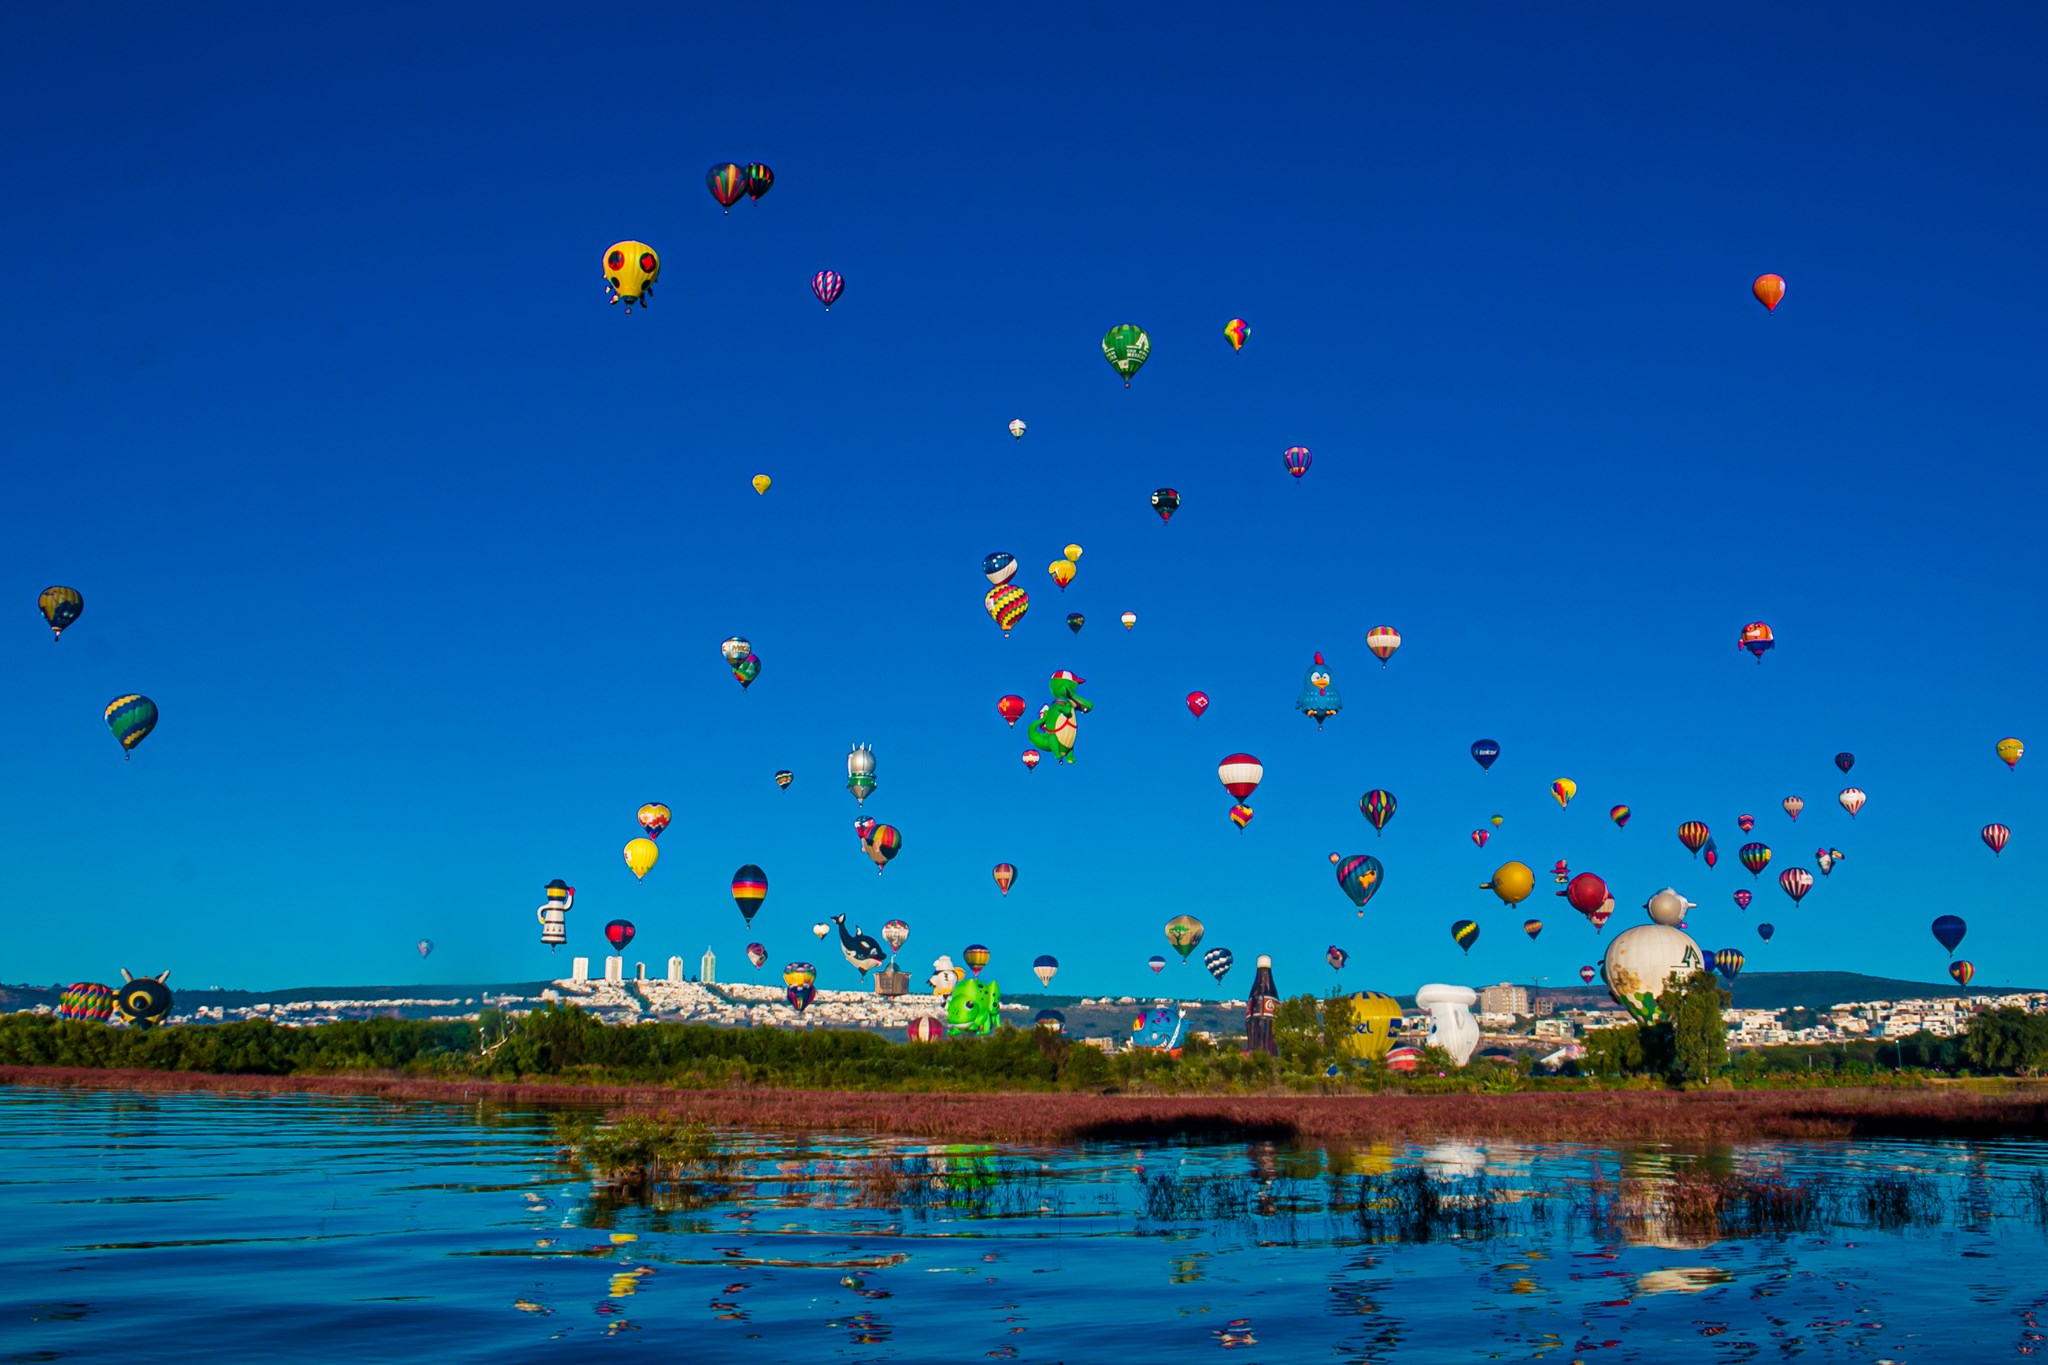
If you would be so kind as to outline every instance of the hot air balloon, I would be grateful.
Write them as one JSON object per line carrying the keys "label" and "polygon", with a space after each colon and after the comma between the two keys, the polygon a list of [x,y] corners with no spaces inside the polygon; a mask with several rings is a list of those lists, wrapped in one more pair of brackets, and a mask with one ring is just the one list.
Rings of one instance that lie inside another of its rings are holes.
{"label": "hot air balloon", "polygon": [[1229,817],[1240,830],[1244,829],[1253,818],[1255,813],[1249,806],[1240,803],[1233,806],[1229,812]]}
{"label": "hot air balloon", "polygon": [[170,1014],[173,1004],[173,994],[167,986],[168,970],[155,977],[134,978],[124,967],[122,974],[124,984],[114,990],[113,997],[114,1010],[131,1026],[145,1029],[154,1027]]}
{"label": "hot air balloon", "polygon": [[1013,419],[1008,425],[1008,429],[1013,438],[1021,440],[1027,429],[1027,424],[1020,419]]}
{"label": "hot air balloon", "polygon": [[875,827],[862,841],[862,847],[878,868],[878,876],[885,871],[887,863],[895,858],[901,851],[902,839],[900,832],[892,825],[883,824]]}
{"label": "hot air balloon", "polygon": [[760,910],[768,892],[768,882],[764,871],[758,865],[746,864],[739,868],[733,875],[730,888],[733,899],[749,926],[755,914]]}
{"label": "hot air balloon", "polygon": [[845,788],[856,797],[857,806],[864,804],[865,797],[876,791],[877,783],[874,775],[876,763],[871,744],[855,744],[850,752],[845,766],[849,777]]}
{"label": "hot air balloon", "polygon": [[757,970],[765,964],[768,955],[764,945],[757,942],[753,942],[746,945],[745,954],[752,967]]}
{"label": "hot air balloon", "polygon": [[1815,856],[1823,875],[1830,875],[1835,863],[1844,860],[1845,856],[1839,849],[1827,848],[1816,849]]}
{"label": "hot air balloon", "polygon": [[1609,810],[1610,818],[1618,828],[1624,828],[1631,817],[1631,808],[1624,804],[1614,806]]}
{"label": "hot air balloon", "polygon": [[1866,794],[1860,789],[1850,787],[1842,790],[1838,797],[1839,805],[1854,818],[1866,802]]}
{"label": "hot air balloon", "polygon": [[1121,614],[1120,620],[1122,624],[1127,631],[1133,628],[1137,618],[1134,612],[1126,611]]}
{"label": "hot air balloon", "polygon": [[1304,476],[1312,464],[1311,452],[1304,447],[1289,447],[1283,454],[1283,464],[1289,474],[1298,481]]}
{"label": "hot air balloon", "polygon": [[1024,714],[1026,703],[1020,695],[1006,695],[998,699],[997,706],[999,714],[1013,727],[1017,720]]}
{"label": "hot air balloon", "polygon": [[1471,832],[1470,837],[1475,846],[1483,850],[1490,837],[1490,831],[1483,829],[1476,829]]}
{"label": "hot air balloon", "polygon": [[1210,704],[1210,700],[1207,694],[1198,690],[1188,693],[1186,699],[1186,707],[1193,716],[1199,720]]}
{"label": "hot air balloon", "polygon": [[1055,1034],[1064,1032],[1065,1018],[1062,1012],[1050,1008],[1038,1012],[1034,1019],[1034,1029],[1048,1029]]}
{"label": "hot air balloon", "polygon": [[128,694],[116,698],[105,707],[104,719],[111,732],[124,750],[124,757],[131,757],[133,749],[154,730],[159,718],[158,708],[152,700],[139,694]]}
{"label": "hot air balloon", "polygon": [[1305,670],[1302,688],[1295,704],[1297,711],[1316,721],[1319,731],[1324,722],[1340,713],[1343,707],[1341,695],[1333,685],[1332,676],[1320,652],[1315,652],[1311,665]]}
{"label": "hot air balloon", "polygon": [[1163,522],[1168,522],[1180,506],[1180,497],[1175,489],[1168,488],[1158,488],[1151,494],[1151,504]]}
{"label": "hot air balloon", "polygon": [[800,1017],[815,998],[815,969],[810,963],[792,962],[784,967],[785,998]]}
{"label": "hot air balloon", "polygon": [[54,585],[43,589],[39,596],[38,605],[53,633],[53,642],[59,639],[66,628],[77,621],[82,614],[84,600],[78,590],[66,586]]}
{"label": "hot air balloon", "polygon": [[1590,985],[1597,974],[1596,968],[1591,965],[1583,965],[1579,971],[1582,983]]}
{"label": "hot air balloon", "polygon": [[635,927],[630,921],[623,919],[615,919],[608,922],[603,930],[604,936],[615,952],[623,953],[637,933]]}
{"label": "hot air balloon", "polygon": [[1745,965],[1745,957],[1738,949],[1729,948],[1717,951],[1711,955],[1711,963],[1714,969],[1729,982],[1733,984]]}
{"label": "hot air balloon", "polygon": [[775,178],[771,168],[761,163],[753,163],[746,168],[747,182],[747,194],[751,201],[758,201],[771,189]]}
{"label": "hot air balloon", "polygon": [[1382,789],[1372,789],[1358,799],[1361,813],[1377,832],[1383,831],[1396,812],[1397,803],[1393,794]]}
{"label": "hot air balloon", "polygon": [[1028,769],[1035,769],[1041,759],[1039,753],[1035,750],[1025,750],[1020,756],[1020,760]]}
{"label": "hot air balloon", "polygon": [[981,570],[992,586],[1000,587],[1010,582],[1016,573],[1018,566],[1014,555],[1004,551],[995,551],[985,555],[981,563]]}
{"label": "hot air balloon", "polygon": [[1718,864],[1718,850],[1715,842],[1710,836],[1703,847],[1701,856],[1709,869],[1713,869]]}
{"label": "hot air balloon", "polygon": [[1049,987],[1059,969],[1059,964],[1056,957],[1049,955],[1041,955],[1034,959],[1032,970],[1044,987]]}
{"label": "hot air balloon", "polygon": [[1767,943],[1773,936],[1775,931],[1773,925],[1769,923],[1760,923],[1757,928],[1760,939]]}
{"label": "hot air balloon", "polygon": [[1855,761],[1855,754],[1848,752],[1840,752],[1835,755],[1834,761],[1839,770],[1846,775],[1853,768]]}
{"label": "hot air balloon", "polygon": [[1204,966],[1216,981],[1221,983],[1234,964],[1234,955],[1230,950],[1223,948],[1213,948],[1204,954]]}
{"label": "hot air balloon", "polygon": [[1500,828],[1504,821],[1504,817],[1497,813],[1489,816],[1491,825],[1496,829]]}
{"label": "hot air balloon", "polygon": [[706,180],[708,189],[714,198],[728,213],[731,206],[747,193],[749,182],[747,170],[737,163],[714,164],[707,173]]}
{"label": "hot air balloon", "polygon": [[602,263],[609,305],[625,304],[629,316],[635,303],[645,307],[650,303],[652,285],[658,280],[660,268],[658,254],[644,242],[622,241],[607,248]]}
{"label": "hot air balloon", "polygon": [[1335,944],[1326,947],[1326,960],[1332,967],[1334,971],[1340,972],[1348,962],[1350,956],[1347,950]]}
{"label": "hot air balloon", "polygon": [[1567,809],[1571,800],[1576,796],[1577,783],[1570,778],[1558,778],[1551,785],[1551,792],[1561,809]]}
{"label": "hot air balloon", "polygon": [[1678,827],[1677,834],[1681,843],[1696,856],[1709,838],[1709,826],[1697,821],[1686,821]]}
{"label": "hot air balloon", "polygon": [[1066,623],[1072,633],[1078,635],[1085,623],[1085,616],[1080,613],[1069,613],[1066,618]]}
{"label": "hot air balloon", "polygon": [[1369,855],[1342,856],[1332,853],[1329,858],[1336,870],[1336,877],[1341,890],[1351,899],[1360,912],[1380,887],[1384,876],[1384,869],[1377,859]]}
{"label": "hot air balloon", "polygon": [[416,949],[421,957],[424,958],[430,955],[434,946],[431,940],[422,939],[416,942]]}
{"label": "hot air balloon", "polygon": [[657,845],[652,839],[641,837],[630,840],[625,846],[623,851],[625,862],[637,880],[643,878],[658,860],[659,854]]}
{"label": "hot air balloon", "polygon": [[1149,958],[1147,964],[1152,972],[1156,974],[1162,971],[1167,962],[1163,956],[1155,954]]}
{"label": "hot air balloon", "polygon": [[1967,989],[1974,977],[1975,971],[1974,964],[1967,960],[1958,960],[1950,964],[1949,973],[1959,986]]}
{"label": "hot air balloon", "polygon": [[1530,918],[1524,921],[1523,927],[1525,932],[1532,941],[1538,938],[1543,928],[1543,922],[1539,919]]}
{"label": "hot air balloon", "polygon": [[1248,324],[1242,319],[1232,319],[1224,325],[1224,335],[1234,352],[1241,351],[1243,345],[1248,338],[1249,332]]}
{"label": "hot air balloon", "polygon": [[1752,815],[1745,813],[1738,816],[1737,824],[1740,831],[1746,834],[1753,830],[1755,823],[1755,819]]}
{"label": "hot air balloon", "polygon": [[66,987],[61,994],[57,1014],[59,1019],[104,1023],[114,1014],[114,991],[103,983],[79,982]]}
{"label": "hot air balloon", "polygon": [[900,919],[892,919],[883,924],[882,939],[888,943],[893,952],[900,952],[910,933],[909,927],[906,922]]}
{"label": "hot air balloon", "polygon": [[649,838],[658,839],[661,833],[671,822],[672,812],[665,804],[657,803],[643,804],[637,814],[638,821],[646,832]]}
{"label": "hot air balloon", "polygon": [[1732,897],[1739,908],[1746,910],[1753,900],[1753,894],[1747,887],[1734,892]]}
{"label": "hot air balloon", "polygon": [[1480,889],[1492,890],[1505,906],[1512,907],[1530,895],[1534,886],[1534,873],[1528,866],[1518,861],[1509,861],[1498,867],[1488,883],[1481,884]]}
{"label": "hot air balloon", "polygon": [[1760,665],[1763,654],[1775,648],[1775,643],[1771,626],[1762,622],[1752,622],[1743,626],[1738,642],[1738,646],[1751,652]]}
{"label": "hot air balloon", "polygon": [[1767,846],[1759,842],[1750,842],[1742,845],[1738,851],[1738,857],[1743,866],[1752,872],[1753,876],[1759,875],[1770,863],[1773,851]]}
{"label": "hot air balloon", "polygon": [[1997,856],[2010,839],[2010,829],[2003,824],[1994,823],[1985,825],[1980,832],[1981,839]]}
{"label": "hot air balloon", "polygon": [[946,1028],[945,1019],[935,1016],[922,1016],[911,1021],[906,1030],[910,1040],[919,1043],[936,1043],[944,1037]]}
{"label": "hot air balloon", "polygon": [[1779,879],[1780,886],[1795,904],[1799,903],[1814,884],[1813,874],[1805,868],[1791,868],[1781,872]]}
{"label": "hot air balloon", "polygon": [[1399,631],[1388,625],[1379,625],[1374,627],[1367,633],[1366,641],[1369,651],[1382,661],[1383,669],[1394,654],[1401,647],[1402,639]]}
{"label": "hot air balloon", "polygon": [[1479,926],[1472,920],[1457,920],[1451,927],[1451,933],[1454,940],[1467,955],[1476,942],[1480,931]]}
{"label": "hot air balloon", "polygon": [[1796,822],[1798,816],[1803,809],[1804,804],[1803,799],[1797,796],[1788,796],[1781,802],[1781,806],[1792,820]]}
{"label": "hot air balloon", "polygon": [[764,473],[753,475],[750,481],[751,485],[758,495],[764,495],[772,485],[772,479]]}
{"label": "hot air balloon", "polygon": [[843,292],[845,282],[843,276],[837,272],[829,270],[821,270],[815,275],[811,286],[814,294],[824,306],[828,314],[830,308],[840,297]]}
{"label": "hot air balloon", "polygon": [[1785,295],[1785,282],[1779,275],[1767,273],[1759,276],[1753,283],[1752,288],[1753,295],[1767,310],[1772,312]]}
{"label": "hot air balloon", "polygon": [[774,775],[774,780],[779,789],[786,790],[793,781],[793,772],[789,770],[778,770]]}
{"label": "hot air balloon", "polygon": [[2015,769],[2018,762],[2023,757],[2024,749],[2023,742],[2017,738],[2008,737],[1997,742],[1995,749],[1998,757],[2007,764],[2009,769]]}
{"label": "hot air balloon", "polygon": [[1590,915],[1611,899],[1608,887],[1602,878],[1590,872],[1582,872],[1573,877],[1564,889],[1556,894],[1565,898],[1573,909],[1581,914]]}
{"label": "hot air balloon", "polygon": [[1002,862],[995,865],[992,871],[992,876],[1002,894],[1006,897],[1009,889],[1016,879],[1017,871],[1014,865],[1006,862]]}
{"label": "hot air balloon", "polygon": [[1070,543],[1064,547],[1062,552],[1065,558],[1072,562],[1077,563],[1084,553],[1083,547],[1077,543]]}
{"label": "hot air balloon", "polygon": [[1662,1012],[1661,997],[1673,976],[1683,980],[1706,968],[1705,957],[1692,939],[1677,928],[1661,924],[1645,924],[1624,930],[1609,946],[1602,963],[1602,974],[1612,998],[1640,1023],[1656,1023]]}
{"label": "hot air balloon", "polygon": [[1133,325],[1125,324],[1111,328],[1102,339],[1102,351],[1105,358],[1123,379],[1126,387],[1149,358],[1151,346],[1149,336],[1141,329]]}
{"label": "hot air balloon", "polygon": [[1496,740],[1482,738],[1472,742],[1470,749],[1471,758],[1485,771],[1490,769],[1500,756],[1501,748]]}
{"label": "hot air balloon", "polygon": [[1077,571],[1073,562],[1064,558],[1051,561],[1046,572],[1055,580],[1056,584],[1062,592],[1075,576]]}
{"label": "hot air balloon", "polygon": [[721,655],[729,667],[737,668],[751,652],[751,643],[743,637],[734,636],[723,641],[720,647]]}
{"label": "hot air balloon", "polygon": [[1184,963],[1190,954],[1199,946],[1205,931],[1202,922],[1196,917],[1181,913],[1169,920],[1164,928],[1165,935]]}
{"label": "hot air balloon", "polygon": [[1674,927],[1683,924],[1687,911],[1697,907],[1674,889],[1667,887],[1652,895],[1646,902],[1644,907],[1653,924]]}
{"label": "hot air balloon", "polygon": [[1227,793],[1240,801],[1247,800],[1263,780],[1263,768],[1259,760],[1249,754],[1234,753],[1227,756],[1218,764],[1217,776]]}
{"label": "hot air balloon", "polygon": [[1014,625],[1028,612],[1029,598],[1025,589],[1011,583],[990,590],[986,595],[984,604],[986,612],[999,627],[1006,639]]}
{"label": "hot air balloon", "polygon": [[1945,914],[1938,917],[1932,922],[1931,930],[1935,938],[1952,956],[1967,932],[1967,926],[1964,920],[1952,914]]}

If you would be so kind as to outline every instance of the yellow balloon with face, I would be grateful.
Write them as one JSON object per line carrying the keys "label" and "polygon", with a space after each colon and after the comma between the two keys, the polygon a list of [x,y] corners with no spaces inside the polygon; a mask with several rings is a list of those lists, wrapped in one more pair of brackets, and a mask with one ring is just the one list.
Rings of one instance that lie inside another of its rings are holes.
{"label": "yellow balloon with face", "polygon": [[610,304],[626,303],[629,314],[633,304],[647,305],[660,271],[659,257],[651,247],[643,243],[629,240],[613,244],[604,254],[604,273]]}

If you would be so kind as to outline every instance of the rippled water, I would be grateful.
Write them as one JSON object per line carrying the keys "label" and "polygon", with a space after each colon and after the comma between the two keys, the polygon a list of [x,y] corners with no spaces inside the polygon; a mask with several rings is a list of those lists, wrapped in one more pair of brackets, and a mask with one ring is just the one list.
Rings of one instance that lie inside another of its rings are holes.
{"label": "rippled water", "polygon": [[[508,1362],[605,1358],[618,1351],[702,1361],[1160,1361],[1230,1350],[1238,1361],[1652,1360],[1975,1361],[2034,1352],[2048,1304],[2037,1173],[2048,1169],[2048,1147],[2034,1143],[1769,1144],[1710,1152],[1464,1143],[1333,1150],[1234,1145],[1017,1149],[781,1135],[719,1135],[737,1161],[730,1189],[687,1211],[608,1203],[559,1160],[552,1115],[353,1098],[0,1089],[6,1162],[0,1205],[0,1360]],[[1846,1195],[1823,1229],[1784,1236],[1712,1237],[1675,1230],[1652,1212],[1623,1227],[1571,1215],[1597,1189],[1655,1190],[1661,1174],[1695,1166],[1820,1178],[1851,1192],[1873,1175],[1924,1172],[1914,1224],[1886,1231]],[[1371,1241],[1356,1216],[1356,1182],[1419,1164],[1456,1190],[1505,1192],[1503,1229],[1490,1236]],[[865,1163],[893,1154],[931,1177],[909,1207],[859,1207]]]}

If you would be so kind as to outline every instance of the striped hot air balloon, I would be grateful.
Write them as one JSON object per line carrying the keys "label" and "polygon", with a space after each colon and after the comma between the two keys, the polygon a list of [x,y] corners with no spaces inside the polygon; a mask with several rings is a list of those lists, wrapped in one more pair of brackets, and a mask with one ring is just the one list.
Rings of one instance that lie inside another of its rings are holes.
{"label": "striped hot air balloon", "polygon": [[1999,823],[1986,824],[1980,832],[1981,839],[1996,855],[2000,854],[2010,838],[2010,831],[2008,827]]}
{"label": "striped hot air balloon", "polygon": [[1854,819],[1867,800],[1866,794],[1858,788],[1850,787],[1842,790],[1838,797],[1839,803]]}
{"label": "striped hot air balloon", "polygon": [[1596,968],[1591,965],[1583,965],[1580,969],[1581,982],[1590,985],[1597,973]]}
{"label": "striped hot air balloon", "polygon": [[1732,893],[1732,898],[1739,908],[1746,910],[1752,902],[1753,894],[1748,888],[1742,888]]}
{"label": "striped hot air balloon", "polygon": [[749,190],[749,178],[747,169],[736,163],[714,164],[706,173],[707,187],[714,198],[726,212]]}
{"label": "striped hot air balloon", "polygon": [[1400,648],[1402,641],[1401,632],[1389,625],[1379,625],[1374,627],[1367,633],[1366,641],[1369,651],[1381,660],[1384,668],[1395,652]]}
{"label": "striped hot air balloon", "polygon": [[1217,771],[1218,779],[1228,793],[1241,802],[1248,798],[1263,781],[1263,766],[1254,756],[1243,753],[1234,753],[1221,760]]}
{"label": "striped hot air balloon", "polygon": [[1780,874],[1779,881],[1781,888],[1797,905],[1811,889],[1814,883],[1813,873],[1805,868],[1788,868]]}
{"label": "striped hot air balloon", "polygon": [[1025,615],[1029,605],[1029,599],[1027,591],[1012,582],[989,590],[985,597],[985,610],[1007,637],[1015,624]]}
{"label": "striped hot air balloon", "polygon": [[962,957],[965,964],[973,975],[977,976],[990,959],[990,950],[982,944],[970,944],[963,950]]}
{"label": "striped hot air balloon", "polygon": [[732,878],[731,895],[749,925],[764,901],[768,890],[768,882],[764,871],[758,865],[746,864],[736,871]]}
{"label": "striped hot air balloon", "polygon": [[1739,860],[1746,869],[1751,871],[1753,876],[1760,875],[1772,860],[1772,850],[1766,845],[1760,842],[1750,842],[1742,845],[1738,851]]}
{"label": "striped hot air balloon", "polygon": [[992,876],[1002,894],[1006,897],[1007,893],[1017,876],[1017,870],[1015,866],[1007,862],[999,862],[992,870]]}
{"label": "striped hot air balloon", "polygon": [[779,789],[786,790],[793,781],[793,772],[789,770],[778,770],[774,775],[774,780]]}
{"label": "striped hot air balloon", "polygon": [[83,599],[78,590],[67,586],[53,585],[44,589],[39,596],[38,605],[53,633],[53,642],[61,638],[62,632],[82,615]]}
{"label": "striped hot air balloon", "polygon": [[1716,951],[1711,956],[1711,964],[1716,971],[1731,983],[1735,981],[1745,965],[1745,958],[1740,950],[1729,948]]}
{"label": "striped hot air balloon", "polygon": [[1224,334],[1233,351],[1240,351],[1249,335],[1249,327],[1245,320],[1233,318],[1224,325]]}
{"label": "striped hot air balloon", "polygon": [[1678,827],[1677,834],[1680,841],[1696,858],[1709,837],[1709,827],[1700,821],[1686,821]]}
{"label": "striped hot air balloon", "polygon": [[746,168],[746,192],[750,200],[757,201],[771,189],[775,179],[772,169],[763,163],[751,163]]}
{"label": "striped hot air balloon", "polygon": [[1361,812],[1377,832],[1382,832],[1396,813],[1397,803],[1393,794],[1383,789],[1374,789],[1361,796],[1359,803]]}
{"label": "striped hot air balloon", "polygon": [[1804,806],[1803,799],[1795,795],[1784,798],[1780,805],[1795,823]]}
{"label": "striped hot air balloon", "polygon": [[1476,943],[1481,927],[1471,920],[1458,920],[1452,925],[1451,932],[1454,940],[1465,953],[1469,954],[1470,948]]}
{"label": "striped hot air balloon", "polygon": [[1248,805],[1238,804],[1232,807],[1229,813],[1229,817],[1240,830],[1244,829],[1254,817],[1255,812]]}
{"label": "striped hot air balloon", "polygon": [[1303,478],[1312,464],[1312,454],[1306,447],[1289,447],[1283,454],[1283,464],[1288,473],[1297,481]]}
{"label": "striped hot air balloon", "polygon": [[1967,960],[1957,960],[1950,965],[1949,973],[1959,986],[1967,989],[1974,977],[1975,971],[1974,964]]}
{"label": "striped hot air balloon", "polygon": [[824,306],[828,314],[832,304],[838,300],[843,292],[845,282],[844,277],[837,272],[829,270],[821,270],[814,277],[812,284],[813,293]]}
{"label": "striped hot air balloon", "polygon": [[124,750],[124,757],[132,756],[132,750],[154,730],[159,718],[158,708],[152,700],[139,694],[128,694],[117,698],[107,705],[104,716],[105,722]]}
{"label": "striped hot air balloon", "polygon": [[1539,919],[1530,918],[1524,921],[1523,927],[1525,932],[1532,941],[1538,938],[1543,928],[1543,922]]}

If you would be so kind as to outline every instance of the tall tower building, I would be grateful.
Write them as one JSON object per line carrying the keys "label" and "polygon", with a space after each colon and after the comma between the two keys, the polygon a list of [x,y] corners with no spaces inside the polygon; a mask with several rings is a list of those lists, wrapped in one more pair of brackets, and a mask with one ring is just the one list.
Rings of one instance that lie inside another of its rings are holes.
{"label": "tall tower building", "polygon": [[700,961],[700,982],[707,985],[716,983],[716,963],[715,954],[708,946]]}

